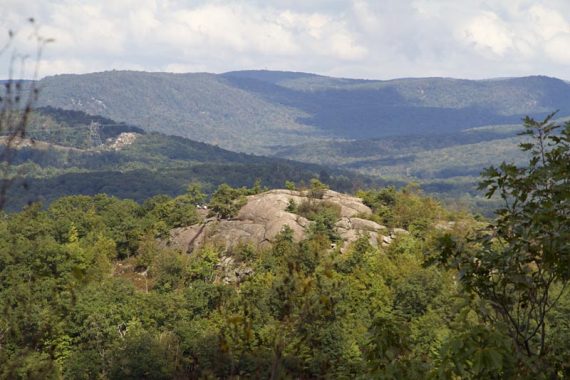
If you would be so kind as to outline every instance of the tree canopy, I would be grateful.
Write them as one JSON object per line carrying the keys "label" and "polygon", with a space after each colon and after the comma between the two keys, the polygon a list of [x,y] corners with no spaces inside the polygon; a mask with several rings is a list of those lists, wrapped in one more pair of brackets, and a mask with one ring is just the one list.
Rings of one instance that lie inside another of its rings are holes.
{"label": "tree canopy", "polygon": [[[373,213],[360,216],[386,225],[388,231],[404,228],[408,231],[374,245],[365,233],[346,249],[334,245],[341,210],[319,199],[326,185],[313,182],[314,197],[305,204],[289,204],[288,209],[309,219],[307,239],[296,241],[292,231],[285,227],[269,247],[255,248],[245,243],[229,250],[212,242],[189,254],[169,247],[165,239],[173,228],[202,222],[203,213],[195,207],[205,202],[201,188],[194,183],[180,196],[157,195],[141,204],[104,195],[63,197],[45,207],[35,203],[16,213],[4,213],[0,219],[0,378],[146,379],[240,378],[525,379],[562,379],[570,377],[570,297],[568,293],[569,173],[570,123],[558,128],[549,118],[541,122],[526,119],[527,141],[521,147],[530,155],[527,167],[505,164],[486,170],[481,186],[504,203],[495,220],[485,221],[466,212],[453,212],[412,185],[404,188],[367,189],[359,193]],[[234,216],[246,196],[263,190],[259,183],[251,189],[220,186],[208,206],[220,219]]]}

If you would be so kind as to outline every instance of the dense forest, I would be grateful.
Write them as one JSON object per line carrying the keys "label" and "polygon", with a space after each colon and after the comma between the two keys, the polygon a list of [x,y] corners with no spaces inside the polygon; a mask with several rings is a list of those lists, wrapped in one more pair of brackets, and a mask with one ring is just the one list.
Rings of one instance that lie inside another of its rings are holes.
{"label": "dense forest", "polygon": [[[390,185],[401,186],[410,181],[418,182],[423,190],[449,203],[453,202],[470,207],[472,211],[490,216],[496,203],[484,199],[476,189],[477,177],[482,168],[508,158],[517,163],[524,163],[524,154],[516,148],[522,140],[516,133],[520,126],[495,126],[442,135],[393,137],[373,140],[363,140],[312,142],[289,147],[285,146],[274,147],[272,158],[232,152],[207,144],[180,137],[145,131],[138,127],[99,116],[51,107],[36,108],[31,115],[26,133],[29,139],[20,145],[15,152],[8,175],[14,179],[9,210],[19,210],[29,202],[42,201],[45,205],[61,196],[78,194],[91,195],[103,193],[140,202],[157,194],[175,196],[183,193],[188,181],[202,182],[205,192],[210,193],[223,182],[236,187],[251,186],[258,178],[269,188],[281,187],[285,180],[308,183],[311,178],[318,177],[333,189],[345,192],[354,192],[359,188]],[[116,144],[126,134],[133,138],[125,144]]]}
{"label": "dense forest", "polygon": [[[527,165],[502,164],[484,171],[480,187],[490,197],[497,197],[503,205],[491,221],[463,212],[451,211],[413,186],[362,190],[358,194],[373,213],[361,216],[406,231],[387,246],[373,247],[364,235],[343,252],[333,245],[338,238],[333,227],[338,216],[333,207],[292,207],[310,219],[307,238],[297,243],[285,227],[269,248],[257,249],[244,245],[230,251],[211,244],[189,254],[163,244],[172,228],[199,223],[205,218],[231,218],[247,196],[264,191],[259,184],[249,189],[221,185],[210,198],[210,217],[196,208],[206,200],[199,186],[193,183],[179,196],[157,195],[141,203],[103,195],[62,197],[46,207],[34,203],[18,213],[5,213],[0,220],[0,378],[142,379],[252,378],[513,379],[561,379],[570,377],[570,297],[567,286],[570,275],[570,123],[559,129],[549,118],[542,122],[526,119],[527,142],[520,144],[527,157]],[[326,186],[314,179],[308,193],[317,199]],[[229,282],[225,272],[240,268],[243,275]]]}
{"label": "dense forest", "polygon": [[562,117],[570,116],[570,85],[563,80],[542,76],[488,80],[462,80],[446,78],[408,78],[393,80],[363,80],[329,77],[300,72],[254,71],[238,71],[221,74],[195,73],[150,73],[131,71],[108,71],[81,75],[58,75],[44,78],[37,84],[43,89],[39,105],[80,111],[134,124],[148,131],[156,131],[218,145],[229,150],[267,155],[272,155],[275,145],[293,146],[302,143],[341,139],[355,139],[359,140],[410,135],[430,136],[461,131],[465,129],[490,125],[519,123],[522,117],[528,113],[538,118],[558,108]]}
{"label": "dense forest", "polygon": [[[398,184],[397,180],[390,182],[343,170],[277,158],[264,157],[228,151],[215,146],[179,137],[155,133],[148,133],[137,127],[98,116],[89,115],[83,112],[48,107],[36,109],[29,116],[29,124],[26,129],[27,139],[15,149],[7,175],[14,183],[10,190],[11,201],[6,207],[11,211],[19,210],[30,202],[41,201],[46,205],[57,198],[67,195],[93,195],[101,193],[143,202],[147,198],[160,194],[174,196],[182,194],[190,181],[202,183],[205,192],[211,193],[223,182],[236,187],[250,186],[257,180],[272,188],[282,186],[285,180],[308,183],[311,178],[318,177],[335,189],[347,192],[363,186]],[[117,143],[125,134],[132,139],[122,144]]]}
{"label": "dense forest", "polygon": [[[398,185],[413,181],[419,183],[425,191],[447,201],[469,205],[473,211],[490,216],[494,204],[482,199],[476,185],[482,169],[497,162],[512,161],[521,165],[525,157],[516,149],[521,140],[516,133],[525,114],[540,119],[553,110],[559,110],[558,117],[564,119],[570,116],[570,85],[563,80],[544,76],[479,80],[466,80],[446,78],[406,78],[390,80],[367,80],[330,77],[300,72],[252,70],[230,72],[222,74],[190,73],[183,74],[112,71],[79,75],[59,75],[45,78],[37,83],[43,88],[39,105],[80,111],[135,125],[148,132],[155,131],[216,145],[226,149],[327,166],[338,171],[357,173],[369,178],[383,178],[381,182],[366,185]],[[55,180],[35,182],[48,201],[66,193],[48,191],[52,188],[63,188]],[[175,191],[166,191],[172,195],[179,194],[190,177],[186,170]],[[164,181],[151,172],[138,172],[152,183]],[[234,186],[250,186],[256,175],[250,175],[247,181],[231,181]],[[155,193],[135,194],[138,200],[167,190],[157,188]],[[263,177],[264,182],[275,186],[284,180]],[[203,181],[212,183],[210,191],[224,181],[214,178]],[[102,176],[95,174],[87,178],[94,185]],[[134,192],[122,190],[115,195],[132,197]],[[77,187],[75,175],[64,177]],[[249,175],[241,167],[239,178]],[[354,190],[344,186],[337,186],[341,191]],[[118,174],[114,171],[108,175],[114,179]],[[207,169],[213,174],[218,168]]]}

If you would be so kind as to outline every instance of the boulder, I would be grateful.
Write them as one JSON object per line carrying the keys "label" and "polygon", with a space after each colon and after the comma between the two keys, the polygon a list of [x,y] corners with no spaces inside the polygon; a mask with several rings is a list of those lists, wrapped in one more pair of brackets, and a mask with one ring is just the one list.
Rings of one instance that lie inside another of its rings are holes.
{"label": "boulder", "polygon": [[348,230],[352,229],[352,226],[351,219],[347,217],[344,217],[335,223],[335,227],[339,230]]}
{"label": "boulder", "polygon": [[[207,243],[211,243],[223,247],[225,251],[229,251],[241,244],[250,244],[256,247],[262,247],[270,245],[286,225],[293,231],[293,239],[298,242],[305,238],[307,229],[311,222],[303,217],[286,210],[292,200],[298,205],[309,200],[306,192],[302,192],[287,190],[272,190],[267,192],[247,197],[247,202],[240,210],[233,220],[222,220],[208,219],[203,223],[186,227],[173,229],[167,244],[172,247],[187,252],[191,252]],[[336,204],[340,207],[341,218],[336,224],[337,231],[343,240],[341,247],[344,251],[349,244],[355,241],[364,234],[368,234],[371,245],[376,246],[381,238],[378,233],[387,230],[384,226],[369,220],[363,219],[357,216],[371,214],[370,209],[358,198],[328,190],[324,194],[322,199],[312,199],[313,202],[328,202]]]}
{"label": "boulder", "polygon": [[406,230],[401,228],[394,228],[392,231],[392,235],[398,235],[400,234],[407,235],[410,233]]}
{"label": "boulder", "polygon": [[368,206],[364,205],[361,199],[359,198],[329,190],[327,190],[323,196],[322,201],[328,201],[337,204],[341,207],[341,217],[347,217],[351,218],[359,214],[364,215],[369,215],[373,212]]}
{"label": "boulder", "polygon": [[352,224],[352,228],[359,230],[369,231],[373,231],[386,230],[388,229],[384,226],[379,224],[373,221],[359,218],[351,218],[350,220]]}

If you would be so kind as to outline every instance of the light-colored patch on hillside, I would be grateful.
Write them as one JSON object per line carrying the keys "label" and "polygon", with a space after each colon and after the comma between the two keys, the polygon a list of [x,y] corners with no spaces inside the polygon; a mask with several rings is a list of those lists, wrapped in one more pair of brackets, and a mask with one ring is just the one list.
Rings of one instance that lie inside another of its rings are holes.
{"label": "light-colored patch on hillside", "polygon": [[[16,138],[12,143],[12,147],[15,149],[31,148],[39,150],[44,150],[53,149],[61,151],[88,152],[94,152],[108,150],[120,150],[129,145],[133,144],[139,136],[139,134],[131,132],[124,132],[115,138],[107,139],[105,144],[93,148],[83,149],[72,147],[55,144],[46,141],[34,140],[26,138]],[[0,136],[0,145],[5,145],[7,141],[7,137],[3,136]]]}
{"label": "light-colored patch on hillside", "polygon": [[113,150],[119,150],[125,147],[134,143],[138,136],[138,134],[137,133],[129,132],[123,132],[115,139],[109,139],[106,145],[107,148]]}

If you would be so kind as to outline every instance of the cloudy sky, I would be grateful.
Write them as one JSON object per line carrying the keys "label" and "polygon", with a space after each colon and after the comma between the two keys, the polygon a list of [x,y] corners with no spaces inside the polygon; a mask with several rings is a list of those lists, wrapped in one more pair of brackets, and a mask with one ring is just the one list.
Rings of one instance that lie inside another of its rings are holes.
{"label": "cloudy sky", "polygon": [[[540,74],[570,79],[570,0],[252,0],[0,0],[0,43],[6,42],[9,29],[17,31],[14,45],[20,54],[32,52],[34,43],[25,20],[32,15],[36,19],[40,35],[55,39],[45,49],[40,68],[40,76],[62,73],[82,73],[115,69],[181,72],[221,72],[245,69],[267,69],[301,71],[337,76],[382,79],[401,77],[439,76],[469,78],[483,78]],[[6,77],[9,53],[5,50],[0,63],[0,76]]]}

